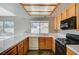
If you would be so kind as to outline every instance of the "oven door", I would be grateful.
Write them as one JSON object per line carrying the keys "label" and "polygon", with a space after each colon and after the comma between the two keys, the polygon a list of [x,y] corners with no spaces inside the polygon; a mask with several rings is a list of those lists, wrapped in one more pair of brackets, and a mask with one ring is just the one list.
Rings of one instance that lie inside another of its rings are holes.
{"label": "oven door", "polygon": [[66,55],[66,47],[60,43],[61,42],[56,41],[56,53],[54,54],[59,55]]}

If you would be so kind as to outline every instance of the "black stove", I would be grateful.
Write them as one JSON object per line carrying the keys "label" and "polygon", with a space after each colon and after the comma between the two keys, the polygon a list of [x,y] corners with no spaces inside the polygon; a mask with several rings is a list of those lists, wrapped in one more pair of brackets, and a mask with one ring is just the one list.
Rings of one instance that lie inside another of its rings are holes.
{"label": "black stove", "polygon": [[56,41],[56,45],[55,43],[56,47],[56,53],[54,54],[61,55],[66,55],[66,45],[69,45],[67,44],[71,45],[75,44],[79,44],[79,35],[78,35],[67,33],[66,36],[66,38],[57,38]]}

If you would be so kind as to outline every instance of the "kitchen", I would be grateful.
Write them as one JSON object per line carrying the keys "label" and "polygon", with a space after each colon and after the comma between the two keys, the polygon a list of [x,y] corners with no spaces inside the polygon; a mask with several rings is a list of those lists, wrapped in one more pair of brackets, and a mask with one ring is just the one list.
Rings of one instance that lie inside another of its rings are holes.
{"label": "kitchen", "polygon": [[77,3],[60,3],[44,4],[35,4],[19,3],[0,3],[0,12],[1,10],[0,15],[0,55],[78,55],[79,53],[79,49],[78,51],[79,45],[78,46],[79,36],[79,23],[78,25],[79,19],[78,21],[79,17],[78,14],[79,16],[78,8],[79,10],[79,4]]}

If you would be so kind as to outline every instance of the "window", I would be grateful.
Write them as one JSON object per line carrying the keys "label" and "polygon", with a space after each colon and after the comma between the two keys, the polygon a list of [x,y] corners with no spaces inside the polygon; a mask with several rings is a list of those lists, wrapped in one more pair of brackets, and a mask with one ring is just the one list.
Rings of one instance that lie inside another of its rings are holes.
{"label": "window", "polygon": [[12,21],[0,21],[0,32],[1,34],[5,33],[6,34],[11,34],[9,35],[14,34],[14,22]]}
{"label": "window", "polygon": [[44,23],[40,23],[40,33],[48,33],[48,22],[42,22]]}
{"label": "window", "polygon": [[0,21],[0,34],[4,33],[3,32],[3,21]]}
{"label": "window", "polygon": [[6,33],[13,34],[14,32],[14,22],[12,21],[4,21],[4,32]]}
{"label": "window", "polygon": [[38,21],[35,21],[31,22],[31,33],[37,33],[35,34],[44,33],[49,33],[48,26],[48,24],[49,26],[48,21],[40,21],[42,22]]}

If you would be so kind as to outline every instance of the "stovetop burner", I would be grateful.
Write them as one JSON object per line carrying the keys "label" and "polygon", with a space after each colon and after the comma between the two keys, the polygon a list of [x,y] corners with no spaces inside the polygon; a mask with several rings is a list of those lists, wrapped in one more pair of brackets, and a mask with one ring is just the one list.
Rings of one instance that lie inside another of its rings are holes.
{"label": "stovetop burner", "polygon": [[60,41],[60,44],[65,45],[66,43],[66,38],[58,38],[56,39],[59,43]]}

